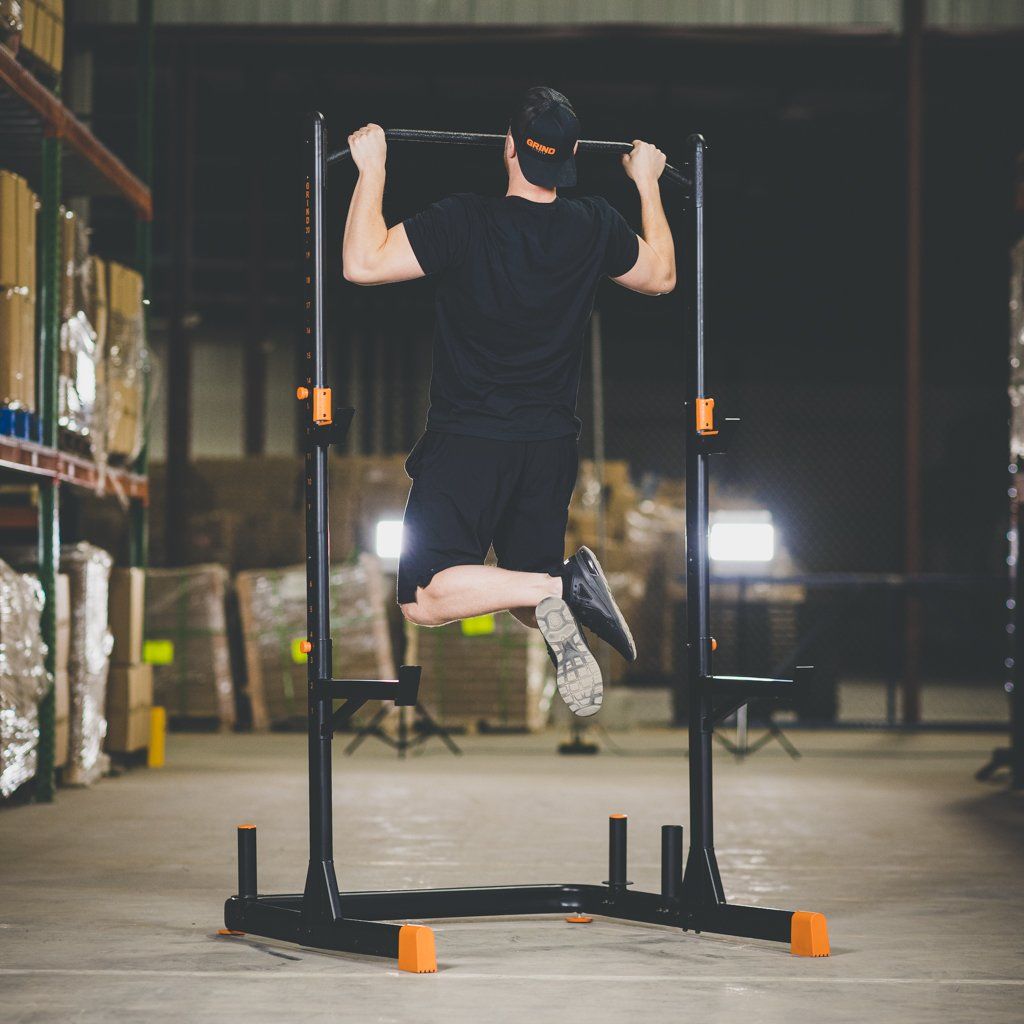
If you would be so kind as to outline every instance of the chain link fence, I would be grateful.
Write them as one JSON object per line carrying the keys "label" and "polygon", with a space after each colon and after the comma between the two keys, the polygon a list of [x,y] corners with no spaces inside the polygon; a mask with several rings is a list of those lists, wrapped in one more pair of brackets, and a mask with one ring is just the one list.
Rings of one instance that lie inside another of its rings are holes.
{"label": "chain link fence", "polygon": [[[1007,578],[1001,573],[1006,537],[999,459],[982,480],[975,447],[955,444],[964,395],[926,394],[925,480],[926,506],[922,528],[928,573],[901,575],[904,531],[902,396],[897,386],[873,383],[818,385],[725,378],[715,387],[716,415],[741,418],[732,451],[712,461],[712,623],[717,642],[716,673],[785,677],[796,665],[815,664],[814,680],[781,715],[810,723],[1004,728],[1008,720]],[[593,348],[580,396],[583,466],[570,520],[570,544],[585,541],[599,546],[627,604],[637,641],[647,647],[635,666],[617,676],[621,686],[671,688],[677,722],[685,711],[684,480],[685,423],[680,379],[630,379],[619,374],[594,374]],[[603,441],[605,472],[603,491],[592,462]],[[770,549],[750,550],[771,537]]]}
{"label": "chain link fence", "polygon": [[[924,393],[922,549],[925,573],[904,578],[904,409],[900,381],[867,375],[854,365],[844,381],[803,382],[713,363],[710,372],[717,415],[741,418],[731,451],[712,460],[712,530],[720,520],[772,529],[772,552],[766,561],[736,562],[723,550],[713,562],[713,624],[719,644],[715,665],[720,674],[785,675],[796,663],[817,665],[814,687],[783,714],[816,723],[1004,728],[1008,720],[1006,619],[1005,396],[934,387]],[[588,343],[579,398],[581,471],[570,514],[568,548],[585,542],[598,551],[640,647],[640,660],[628,668],[614,657],[605,663],[611,684],[650,694],[657,721],[670,715],[685,684],[684,493],[685,433],[681,344],[670,344],[676,310],[648,322],[613,307],[596,320],[604,344]],[[346,398],[360,410],[349,450],[383,454],[409,451],[426,419],[431,313],[429,289],[422,289],[401,302],[374,294],[350,310],[351,329],[335,341],[336,380],[348,382]],[[604,486],[593,463],[604,451]]]}

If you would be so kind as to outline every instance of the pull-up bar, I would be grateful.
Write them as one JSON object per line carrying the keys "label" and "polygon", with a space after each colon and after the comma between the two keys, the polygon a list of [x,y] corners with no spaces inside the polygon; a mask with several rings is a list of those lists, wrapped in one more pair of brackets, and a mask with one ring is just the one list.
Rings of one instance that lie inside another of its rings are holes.
{"label": "pull-up bar", "polygon": [[[390,142],[424,143],[473,146],[496,148],[503,146],[507,137],[503,134],[496,134],[410,129],[385,129],[385,137]],[[620,155],[628,153],[633,149],[632,143],[600,140],[579,140],[578,151]],[[678,169],[667,164],[661,178],[687,190],[692,187],[692,180]],[[327,165],[349,158],[351,152],[347,146],[328,154]]]}

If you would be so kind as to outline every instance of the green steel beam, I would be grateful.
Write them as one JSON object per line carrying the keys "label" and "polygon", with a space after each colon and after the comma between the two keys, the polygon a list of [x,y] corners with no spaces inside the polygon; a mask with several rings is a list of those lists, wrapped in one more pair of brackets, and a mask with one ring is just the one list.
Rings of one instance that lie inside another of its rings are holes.
{"label": "green steel beam", "polygon": [[[60,325],[59,293],[60,283],[59,267],[61,172],[61,141],[54,137],[46,137],[42,142],[40,209],[38,221],[38,364],[37,407],[42,423],[44,445],[57,446],[57,367]],[[45,597],[41,626],[42,637],[47,646],[46,667],[52,680],[56,667],[56,580],[60,559],[59,490],[57,481],[47,481],[40,486],[38,544],[39,577]],[[43,803],[54,800],[56,719],[55,692],[52,686],[39,705],[39,740],[35,798]]]}
{"label": "green steel beam", "polygon": [[[138,136],[137,172],[145,184],[151,187],[153,179],[153,134],[155,79],[154,52],[154,0],[137,0],[137,20],[139,32],[139,84],[137,112]],[[148,545],[148,512],[144,502],[136,500],[131,503],[130,516],[130,559],[133,566],[144,567],[147,561]],[[152,221],[139,219],[136,224],[136,262],[143,279],[144,313],[148,333],[152,235]],[[150,377],[147,372],[143,394],[143,433],[142,446],[134,467],[136,473],[148,475],[148,459],[150,396],[149,391]]]}

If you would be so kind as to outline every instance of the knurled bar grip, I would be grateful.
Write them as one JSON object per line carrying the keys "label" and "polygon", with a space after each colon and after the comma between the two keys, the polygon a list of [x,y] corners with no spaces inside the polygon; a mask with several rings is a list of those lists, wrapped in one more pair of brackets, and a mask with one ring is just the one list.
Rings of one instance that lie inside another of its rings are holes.
{"label": "knurled bar grip", "polygon": [[[492,147],[503,146],[506,136],[502,134],[455,132],[412,129],[384,129],[386,140],[394,142],[411,142]],[[615,154],[625,154],[633,149],[632,143],[601,140],[579,140],[579,151]],[[692,185],[692,180],[675,167],[667,164],[662,176],[674,184],[687,189]],[[327,165],[349,158],[350,151],[347,146],[328,154]]]}

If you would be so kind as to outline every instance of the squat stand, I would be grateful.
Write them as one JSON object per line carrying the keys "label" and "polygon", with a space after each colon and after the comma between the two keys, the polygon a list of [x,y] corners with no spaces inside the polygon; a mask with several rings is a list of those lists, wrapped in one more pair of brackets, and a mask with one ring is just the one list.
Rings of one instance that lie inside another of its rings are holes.
{"label": "squat stand", "polygon": [[[585,923],[590,915],[790,943],[792,954],[824,957],[830,950],[823,914],[727,904],[713,847],[712,740],[714,724],[750,699],[780,696],[794,681],[712,676],[709,622],[708,493],[707,458],[724,449],[736,420],[714,426],[713,401],[704,394],[704,264],[703,260],[704,140],[690,136],[687,175],[668,167],[662,180],[687,188],[688,229],[686,241],[690,358],[686,471],[690,794],[690,851],[683,871],[683,826],[663,825],[661,893],[632,892],[626,873],[626,816],[613,815],[609,823],[609,876],[603,884],[562,884],[372,892],[339,892],[333,861],[331,747],[333,729],[369,700],[394,700],[400,707],[416,705],[420,668],[403,665],[397,681],[332,680],[328,592],[327,446],[342,439],[351,412],[332,424],[331,395],[323,380],[323,208],[327,162],[322,114],[313,114],[306,139],[304,280],[306,289],[304,339],[308,370],[299,398],[310,403],[306,453],[310,854],[303,894],[260,895],[257,887],[255,827],[238,828],[238,893],[225,901],[226,928],[325,949],[395,958],[399,969],[420,973],[436,971],[433,931],[425,926],[391,923],[410,919],[557,914]],[[505,136],[394,130],[387,135],[393,141],[502,146]],[[583,141],[579,151],[628,152],[630,144]],[[348,701],[337,712],[331,709],[335,698]]]}

